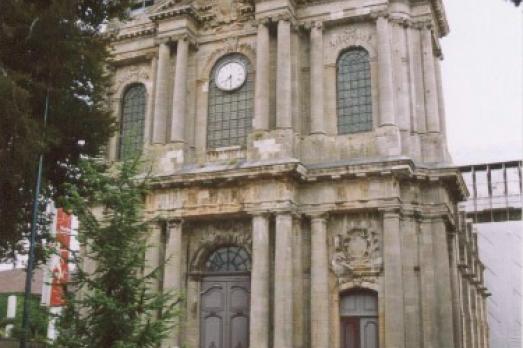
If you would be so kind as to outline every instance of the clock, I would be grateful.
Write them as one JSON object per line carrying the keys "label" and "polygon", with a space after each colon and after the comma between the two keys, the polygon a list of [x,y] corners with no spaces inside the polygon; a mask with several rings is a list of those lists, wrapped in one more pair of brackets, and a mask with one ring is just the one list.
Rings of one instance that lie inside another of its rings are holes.
{"label": "clock", "polygon": [[231,60],[233,61],[228,61],[219,66],[215,74],[215,82],[218,88],[224,91],[232,91],[237,89],[241,87],[244,83],[247,77],[247,73],[245,65],[241,62],[237,60]]}

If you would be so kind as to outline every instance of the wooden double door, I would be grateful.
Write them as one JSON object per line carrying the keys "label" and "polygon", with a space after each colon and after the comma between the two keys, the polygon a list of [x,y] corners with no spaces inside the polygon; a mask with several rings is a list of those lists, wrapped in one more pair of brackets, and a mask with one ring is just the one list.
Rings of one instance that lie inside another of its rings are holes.
{"label": "wooden double door", "polygon": [[340,313],[341,317],[340,322],[341,348],[378,348],[378,329],[379,325],[378,320],[378,299],[376,293],[372,291],[359,289],[343,295],[340,300]]}
{"label": "wooden double door", "polygon": [[355,318],[343,318],[341,321],[341,348],[378,348],[378,325],[377,318],[353,317]]}
{"label": "wooden double door", "polygon": [[212,276],[206,277],[202,280],[200,310],[200,348],[249,348],[249,323],[250,301],[250,276],[241,276],[237,275],[229,276]]}

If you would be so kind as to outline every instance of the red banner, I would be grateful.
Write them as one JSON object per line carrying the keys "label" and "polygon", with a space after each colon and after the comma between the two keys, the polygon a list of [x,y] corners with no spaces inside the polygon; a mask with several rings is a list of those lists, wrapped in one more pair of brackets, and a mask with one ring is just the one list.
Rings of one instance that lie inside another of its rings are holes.
{"label": "red banner", "polygon": [[52,268],[52,282],[51,291],[50,306],[62,306],[64,302],[64,295],[63,297],[64,285],[69,281],[69,269],[68,264],[70,243],[72,224],[72,216],[64,212],[62,208],[58,208],[56,212],[57,216],[56,221],[56,239],[60,257],[59,262]]}

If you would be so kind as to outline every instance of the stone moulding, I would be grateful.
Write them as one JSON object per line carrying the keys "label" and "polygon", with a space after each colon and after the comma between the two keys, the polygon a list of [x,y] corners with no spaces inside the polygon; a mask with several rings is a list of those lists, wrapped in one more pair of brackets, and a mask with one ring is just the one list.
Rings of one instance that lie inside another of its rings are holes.
{"label": "stone moulding", "polygon": [[252,254],[252,238],[248,223],[241,221],[235,221],[226,220],[209,223],[198,223],[188,224],[187,229],[199,234],[195,239],[195,250],[190,257],[190,266],[189,271],[194,275],[204,272],[204,266],[208,256],[219,247],[232,245],[243,247],[249,254]]}

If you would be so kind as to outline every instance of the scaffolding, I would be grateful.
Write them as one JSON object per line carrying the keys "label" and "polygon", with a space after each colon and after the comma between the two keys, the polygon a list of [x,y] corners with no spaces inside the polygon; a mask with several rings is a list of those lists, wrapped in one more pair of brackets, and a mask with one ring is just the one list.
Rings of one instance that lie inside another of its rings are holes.
{"label": "scaffolding", "polygon": [[505,162],[487,163],[462,166],[458,168],[462,174],[470,194],[469,199],[459,205],[460,210],[465,211],[467,218],[471,219],[475,223],[513,221],[522,220],[522,161]]}

